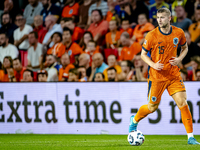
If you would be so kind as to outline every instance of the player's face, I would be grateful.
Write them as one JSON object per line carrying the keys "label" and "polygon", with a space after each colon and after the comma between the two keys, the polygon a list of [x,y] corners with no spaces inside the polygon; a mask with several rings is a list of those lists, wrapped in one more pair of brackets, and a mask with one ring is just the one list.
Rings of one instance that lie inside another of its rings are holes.
{"label": "player's face", "polygon": [[164,13],[157,13],[157,21],[160,28],[165,28],[169,26],[170,25],[170,21],[171,17],[168,16],[167,13],[163,12]]}

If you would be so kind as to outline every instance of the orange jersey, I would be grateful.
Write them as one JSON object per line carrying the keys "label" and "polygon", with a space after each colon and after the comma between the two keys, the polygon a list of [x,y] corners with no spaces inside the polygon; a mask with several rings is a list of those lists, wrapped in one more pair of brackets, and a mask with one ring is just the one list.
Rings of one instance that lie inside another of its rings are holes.
{"label": "orange jersey", "polygon": [[112,33],[110,32],[106,34],[106,38],[104,39],[106,39],[106,43],[109,43],[110,45],[113,44],[117,44],[117,42],[120,38],[121,32],[119,31],[117,31],[115,37],[114,41],[113,42],[111,35],[112,37]]}
{"label": "orange jersey", "polygon": [[52,47],[47,50],[47,54],[49,55],[50,54],[56,55],[56,49],[59,43],[56,44],[52,46]]}
{"label": "orange jersey", "polygon": [[0,82],[9,82],[8,74],[5,74],[3,70],[0,70]]}
{"label": "orange jersey", "polygon": [[113,13],[110,11],[108,11],[106,17],[106,21],[108,21],[108,22],[112,20],[113,16]]}
{"label": "orange jersey", "polygon": [[84,31],[84,30],[79,27],[75,27],[73,33],[72,37],[72,41],[74,41],[74,42],[79,40],[83,37]]}
{"label": "orange jersey", "polygon": [[160,63],[164,64],[164,68],[160,71],[158,71],[150,67],[149,74],[150,75],[149,78],[152,82],[153,80],[160,81],[164,81],[173,79],[179,76],[180,76],[179,67],[177,66],[172,66],[169,62],[170,59],[177,56],[177,49],[179,44],[182,46],[186,44],[186,39],[183,30],[174,26],[171,26],[170,32],[171,33],[167,34],[162,33],[162,32],[159,27],[158,27],[151,31],[146,35],[145,40],[143,44],[143,50],[148,51],[146,52],[150,51],[151,55],[151,60],[156,63],[157,62],[161,59]]}
{"label": "orange jersey", "polygon": [[144,38],[143,34],[147,31],[150,31],[154,29],[155,28],[154,25],[151,24],[151,23],[147,23],[144,25],[137,25],[134,30],[133,34],[136,38],[136,41],[139,42]]}
{"label": "orange jersey", "polygon": [[69,64],[66,68],[65,66],[65,70],[63,67],[59,69],[59,81],[63,80],[61,79],[64,78],[68,78],[68,74],[70,69],[74,68],[76,67],[72,64]]}
{"label": "orange jersey", "polygon": [[86,48],[85,53],[87,53],[90,57],[90,67],[92,64],[92,58],[94,54],[99,53],[100,49],[99,45],[98,47],[97,45],[96,48],[94,52],[92,53],[88,50]]}
{"label": "orange jersey", "polygon": [[77,55],[83,53],[83,51],[77,43],[73,42],[74,43],[71,43],[70,47],[67,48],[63,43],[59,43],[57,47],[56,48],[56,56],[60,58],[66,51],[70,57],[70,63],[74,63],[75,61],[75,55]]}
{"label": "orange jersey", "polygon": [[24,66],[19,74],[15,69],[14,71],[14,75],[17,81],[17,82],[21,82],[21,81],[23,78],[23,74],[26,69]]}
{"label": "orange jersey", "polygon": [[133,29],[131,28],[126,29],[128,30],[120,29],[121,34],[126,31],[127,32],[129,33],[130,37],[131,38],[133,34]]}
{"label": "orange jersey", "polygon": [[138,42],[134,42],[130,47],[123,47],[121,51],[120,61],[121,60],[132,60],[136,54],[138,54],[140,51],[141,53],[142,47]]}
{"label": "orange jersey", "polygon": [[63,8],[62,15],[63,18],[66,17],[78,16],[79,14],[79,5],[80,4],[76,3],[74,5],[70,7],[69,5],[68,5]]}

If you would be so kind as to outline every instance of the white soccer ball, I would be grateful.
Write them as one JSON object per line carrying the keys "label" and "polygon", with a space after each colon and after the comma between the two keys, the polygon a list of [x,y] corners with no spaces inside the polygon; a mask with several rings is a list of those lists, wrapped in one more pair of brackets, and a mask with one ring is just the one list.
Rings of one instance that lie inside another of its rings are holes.
{"label": "white soccer ball", "polygon": [[145,139],[145,138],[141,131],[137,130],[138,131],[133,131],[129,133],[127,139],[130,145],[134,146],[138,146],[142,145]]}

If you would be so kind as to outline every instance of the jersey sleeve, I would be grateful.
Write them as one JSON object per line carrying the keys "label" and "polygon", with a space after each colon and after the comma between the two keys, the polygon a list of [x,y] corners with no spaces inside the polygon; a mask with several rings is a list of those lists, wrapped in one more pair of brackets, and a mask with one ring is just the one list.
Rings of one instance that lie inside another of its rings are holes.
{"label": "jersey sleeve", "polygon": [[151,50],[152,42],[152,38],[153,40],[152,35],[153,34],[148,33],[145,38],[145,40],[142,46],[143,50],[145,50],[147,52]]}
{"label": "jersey sleeve", "polygon": [[178,43],[182,46],[184,46],[186,43],[186,38],[184,33],[181,29],[181,34],[180,43]]}

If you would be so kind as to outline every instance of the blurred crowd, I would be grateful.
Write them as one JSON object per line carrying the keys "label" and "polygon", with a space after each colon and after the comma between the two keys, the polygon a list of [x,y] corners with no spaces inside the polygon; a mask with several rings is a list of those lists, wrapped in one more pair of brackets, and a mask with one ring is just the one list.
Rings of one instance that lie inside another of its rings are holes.
{"label": "blurred crowd", "polygon": [[[170,9],[172,13],[171,24],[184,30],[189,50],[187,55],[179,65],[181,74],[184,81],[200,81],[200,0],[104,0],[11,0],[0,0],[0,82],[47,82],[52,81],[73,82],[95,82],[140,81],[146,81],[148,77],[148,66],[141,58],[142,44],[147,33],[157,27],[156,13],[159,8],[166,7]],[[177,56],[181,53],[181,48],[177,48]]]}

